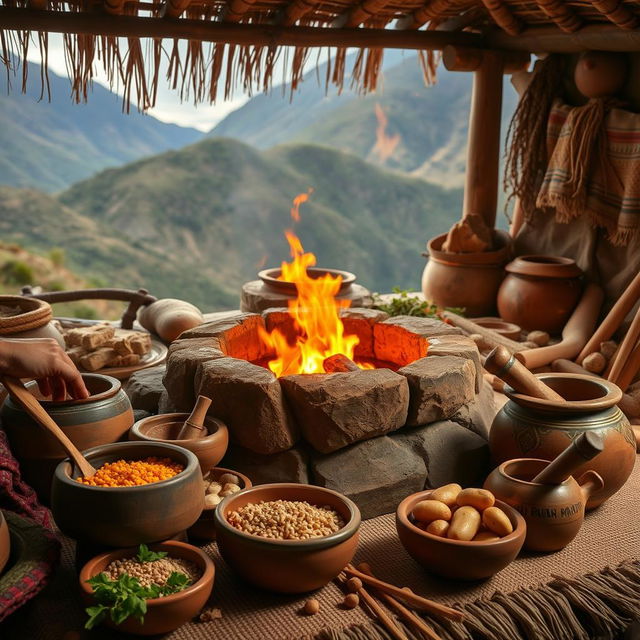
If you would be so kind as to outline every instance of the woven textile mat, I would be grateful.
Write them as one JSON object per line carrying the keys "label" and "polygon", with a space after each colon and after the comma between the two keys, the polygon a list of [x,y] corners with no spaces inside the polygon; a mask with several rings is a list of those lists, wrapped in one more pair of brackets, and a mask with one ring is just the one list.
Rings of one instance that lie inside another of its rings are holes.
{"label": "woven textile mat", "polygon": [[[632,619],[640,615],[640,465],[636,465],[633,475],[622,490],[596,511],[589,513],[577,538],[565,550],[552,554],[524,554],[499,574],[485,582],[468,584],[429,577],[406,553],[396,537],[393,514],[363,522],[361,542],[356,560],[369,562],[378,577],[448,604],[456,603],[469,613],[465,625],[446,623],[444,627],[431,620],[444,640],[574,640],[617,637]],[[190,623],[166,636],[166,640],[285,640],[317,637],[328,640],[385,640],[390,637],[360,609],[348,611],[339,608],[343,594],[335,584],[330,584],[314,596],[320,601],[321,609],[317,615],[306,617],[298,613],[306,598],[270,594],[256,590],[237,579],[221,559],[214,543],[205,547],[216,563],[216,574],[211,606],[220,608],[223,617],[206,623]],[[81,638],[115,638],[123,636],[106,631],[82,632],[84,621],[73,569],[73,544],[64,539],[62,566],[55,580],[39,597],[8,619],[0,635],[8,640],[77,640]],[[419,638],[409,631],[406,636],[411,640]]]}

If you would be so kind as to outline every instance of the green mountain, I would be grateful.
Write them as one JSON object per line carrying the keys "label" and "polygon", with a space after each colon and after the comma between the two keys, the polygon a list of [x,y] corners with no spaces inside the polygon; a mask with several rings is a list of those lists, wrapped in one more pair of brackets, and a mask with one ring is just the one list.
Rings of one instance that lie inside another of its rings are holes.
{"label": "green mountain", "polygon": [[68,189],[56,198],[28,190],[0,189],[0,236],[5,240],[43,251],[55,246],[65,249],[69,266],[85,276],[95,275],[105,284],[135,288],[145,285],[154,295],[183,297],[206,309],[237,307],[241,283],[254,278],[263,264],[276,266],[290,255],[282,231],[291,226],[289,211],[293,196],[314,188],[310,201],[302,206],[302,221],[295,227],[307,250],[317,253],[318,264],[356,272],[359,282],[374,290],[389,290],[394,286],[418,288],[424,260],[420,255],[429,236],[445,231],[460,213],[461,192],[444,190],[418,179],[383,170],[347,153],[311,145],[284,145],[262,152],[233,140],[213,139],[103,172]]}
{"label": "green mountain", "polygon": [[[221,121],[208,135],[212,137],[232,137],[262,149],[285,143],[314,143],[347,151],[371,162],[404,172],[408,172],[445,187],[460,187],[463,183],[466,160],[466,143],[472,82],[472,73],[450,73],[440,67],[436,86],[424,86],[421,69],[414,55],[396,64],[386,67],[379,92],[363,96],[346,89],[340,96],[332,88],[325,94],[324,88],[318,86],[317,76],[323,78],[323,70],[309,72],[304,78],[302,89],[287,100],[282,95],[288,96],[288,88],[269,95],[259,95]],[[400,138],[391,154],[386,159],[376,152],[377,104],[388,120],[385,133],[388,138]],[[503,134],[515,108],[516,94],[505,79],[503,119]]]}
{"label": "green mountain", "polygon": [[151,116],[138,113],[123,114],[120,97],[95,83],[87,104],[75,104],[70,100],[70,81],[49,71],[51,102],[40,95],[40,66],[29,62],[27,93],[20,92],[21,70],[14,76],[9,76],[12,88],[8,93],[6,73],[0,75],[0,184],[36,188],[49,192],[60,190],[105,168],[120,165],[143,157],[190,144],[201,138],[202,134],[197,130],[163,123]]}

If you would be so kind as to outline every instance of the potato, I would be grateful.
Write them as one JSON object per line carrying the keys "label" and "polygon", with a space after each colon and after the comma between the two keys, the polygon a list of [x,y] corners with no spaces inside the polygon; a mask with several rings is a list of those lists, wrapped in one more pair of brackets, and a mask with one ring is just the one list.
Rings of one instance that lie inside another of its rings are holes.
{"label": "potato", "polygon": [[238,492],[242,490],[240,488],[237,484],[227,483],[223,487],[219,494],[222,498]]}
{"label": "potato", "polygon": [[479,531],[473,539],[473,541],[496,541],[500,539],[500,537],[491,531]]}
{"label": "potato", "polygon": [[221,492],[222,488],[222,485],[218,482],[209,482],[206,488],[206,493],[209,494],[213,494],[217,495]]}
{"label": "potato", "polygon": [[444,503],[448,506],[451,507],[456,504],[456,499],[458,495],[462,490],[462,487],[458,484],[454,483],[450,483],[439,488],[433,491],[430,496],[430,499],[437,500]]}
{"label": "potato", "polygon": [[489,507],[493,506],[495,502],[495,498],[492,493],[483,489],[473,488],[469,488],[461,491],[458,495],[456,501],[459,506],[472,506],[481,511]]}
{"label": "potato", "polygon": [[455,540],[465,541],[469,541],[473,539],[479,530],[481,521],[481,515],[473,506],[464,505],[459,508],[454,515],[447,532],[447,538]]}
{"label": "potato", "polygon": [[498,507],[493,506],[484,510],[482,514],[482,524],[488,529],[499,536],[504,536],[509,534],[514,530],[511,522],[507,515]]}
{"label": "potato", "polygon": [[214,494],[209,494],[205,496],[205,507],[215,507],[222,501],[222,497],[218,495]]}
{"label": "potato", "polygon": [[431,534],[442,537],[446,537],[449,526],[449,522],[442,520],[434,520],[424,530]]}
{"label": "potato", "polygon": [[412,515],[415,520],[422,522],[430,522],[434,520],[443,520],[447,521],[451,519],[451,511],[447,505],[436,500],[429,499],[418,502],[412,510]]}
{"label": "potato", "polygon": [[224,485],[228,483],[240,486],[240,481],[238,477],[234,474],[228,473],[224,473],[218,478],[218,482]]}

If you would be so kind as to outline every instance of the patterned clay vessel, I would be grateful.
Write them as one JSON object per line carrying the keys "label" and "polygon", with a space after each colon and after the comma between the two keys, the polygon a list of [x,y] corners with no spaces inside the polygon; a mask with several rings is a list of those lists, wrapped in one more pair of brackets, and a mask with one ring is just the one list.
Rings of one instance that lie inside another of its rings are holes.
{"label": "patterned clay vessel", "polygon": [[506,394],[510,399],[496,416],[491,427],[489,444],[494,463],[499,464],[507,460],[526,457],[553,460],[577,437],[585,431],[594,430],[604,438],[604,451],[575,471],[574,478],[580,478],[588,469],[597,472],[604,480],[604,487],[591,495],[586,505],[587,509],[597,507],[622,487],[632,472],[636,456],[636,445],[634,435],[627,419],[617,406],[623,394],[616,385],[603,379],[577,374],[553,373],[538,375],[540,379],[566,399],[565,403],[535,398],[507,390]]}

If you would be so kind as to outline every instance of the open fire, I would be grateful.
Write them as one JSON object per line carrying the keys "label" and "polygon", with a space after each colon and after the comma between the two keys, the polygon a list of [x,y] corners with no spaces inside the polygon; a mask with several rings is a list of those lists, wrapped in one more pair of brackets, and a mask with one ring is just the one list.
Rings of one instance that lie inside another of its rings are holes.
{"label": "open fire", "polygon": [[[289,314],[293,318],[296,335],[295,343],[290,344],[285,335],[277,328],[270,332],[260,328],[260,339],[276,356],[268,362],[269,369],[279,377],[298,373],[325,373],[323,363],[326,358],[340,353],[352,359],[360,338],[354,335],[345,335],[344,325],[339,315],[340,309],[350,307],[350,300],[336,300],[342,280],[341,276],[326,275],[316,278],[309,276],[307,269],[316,265],[316,255],[305,251],[301,241],[291,228],[284,233],[293,259],[290,263],[282,262],[280,279],[296,285],[297,297],[289,302]],[[300,205],[308,200],[311,190],[294,197],[291,216],[294,223],[300,220]],[[363,369],[369,365],[358,364]]]}

